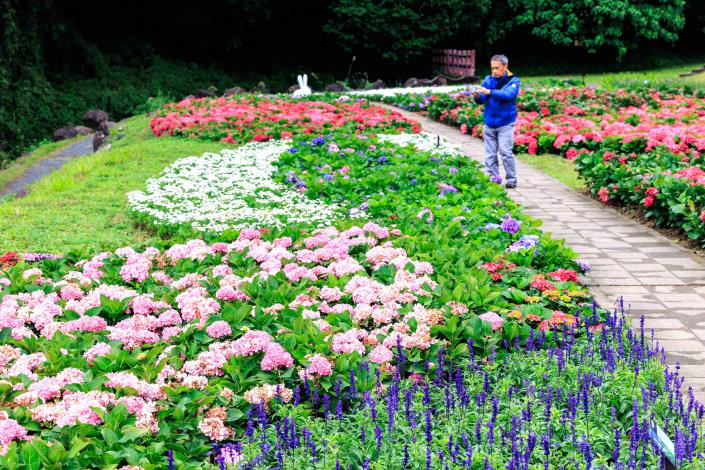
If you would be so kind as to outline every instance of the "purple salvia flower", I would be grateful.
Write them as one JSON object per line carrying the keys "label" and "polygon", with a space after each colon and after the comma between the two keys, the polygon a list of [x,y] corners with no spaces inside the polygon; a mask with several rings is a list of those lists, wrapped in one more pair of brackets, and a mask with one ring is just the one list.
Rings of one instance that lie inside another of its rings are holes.
{"label": "purple salvia flower", "polygon": [[378,453],[380,451],[382,443],[382,430],[379,425],[377,425],[374,430]]}

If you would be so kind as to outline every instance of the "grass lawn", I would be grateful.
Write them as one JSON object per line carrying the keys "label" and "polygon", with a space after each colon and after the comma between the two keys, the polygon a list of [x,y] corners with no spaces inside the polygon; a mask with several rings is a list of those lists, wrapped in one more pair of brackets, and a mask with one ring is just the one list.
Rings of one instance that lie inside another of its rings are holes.
{"label": "grass lawn", "polygon": [[[168,137],[155,138],[149,127],[149,118],[145,115],[139,115],[124,121],[126,138],[112,142],[112,149],[74,160],[33,185],[30,193],[25,197],[0,203],[0,251],[43,251],[62,253],[72,250],[95,249],[113,249],[126,245],[137,245],[154,239],[154,235],[135,226],[128,217],[126,194],[130,191],[143,188],[147,178],[158,176],[164,168],[179,158],[232,147],[225,144]],[[38,152],[47,152],[43,146]]]}
{"label": "grass lawn", "polygon": [[[568,79],[583,80],[584,77],[585,84],[593,84],[608,88],[617,88],[623,86],[628,82],[637,82],[641,83],[646,79],[653,85],[664,83],[671,85],[685,85],[705,87],[705,73],[701,73],[690,77],[679,77],[678,75],[705,66],[705,57],[702,60],[683,66],[665,68],[641,71],[628,71],[617,73],[600,73],[581,75],[583,74],[572,74],[545,76],[522,77],[522,82],[526,84],[534,84],[544,82],[548,79]],[[520,70],[516,72],[521,76]]]}
{"label": "grass lawn", "polygon": [[574,166],[573,162],[565,158],[559,156],[548,154],[540,155],[518,154],[517,157],[524,162],[538,169],[568,186],[569,187],[578,190],[586,189],[585,181],[579,175]]}

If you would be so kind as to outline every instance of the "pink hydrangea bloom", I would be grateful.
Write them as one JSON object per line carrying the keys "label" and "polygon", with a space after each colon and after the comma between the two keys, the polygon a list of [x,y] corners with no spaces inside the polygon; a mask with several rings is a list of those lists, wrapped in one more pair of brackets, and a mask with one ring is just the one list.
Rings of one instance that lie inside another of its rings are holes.
{"label": "pink hydrangea bloom", "polygon": [[265,354],[260,364],[263,371],[267,371],[282,368],[289,368],[293,366],[293,358],[280,344],[271,342],[267,346]]}
{"label": "pink hydrangea bloom", "polygon": [[505,320],[494,312],[490,311],[480,315],[479,316],[480,319],[489,322],[492,326],[492,330],[495,331],[503,327],[504,321]]}
{"label": "pink hydrangea bloom", "polygon": [[303,381],[305,377],[310,379],[316,376],[330,376],[332,373],[332,366],[330,362],[327,358],[320,354],[315,354],[310,360],[309,364],[306,368],[299,371],[299,375]]}
{"label": "pink hydrangea bloom", "polygon": [[382,364],[390,361],[393,359],[393,355],[392,351],[383,345],[379,345],[370,352],[369,357],[370,361],[375,363]]}
{"label": "pink hydrangea bloom", "polygon": [[19,424],[16,420],[7,418],[9,419],[0,419],[0,455],[6,455],[10,442],[17,440],[29,440],[30,438],[25,428]]}
{"label": "pink hydrangea bloom", "polygon": [[93,364],[92,363],[96,357],[100,357],[109,354],[111,350],[111,346],[107,343],[103,342],[100,342],[88,349],[83,355],[89,364]]}
{"label": "pink hydrangea bloom", "polygon": [[355,352],[355,351],[362,355],[365,355],[365,348],[362,342],[358,338],[358,332],[355,330],[350,330],[344,333],[339,333],[334,335],[331,344],[331,349],[338,354],[345,354]]}
{"label": "pink hydrangea bloom", "polygon": [[261,233],[259,230],[253,229],[243,229],[240,233],[238,237],[238,240],[253,240],[258,239],[261,237]]}
{"label": "pink hydrangea bloom", "polygon": [[206,333],[210,336],[214,338],[219,338],[225,336],[231,335],[232,331],[229,323],[225,321],[220,320],[213,323],[206,328]]}
{"label": "pink hydrangea bloom", "polygon": [[336,287],[330,287],[326,286],[321,289],[321,296],[325,301],[330,302],[336,302],[343,297],[343,291],[342,291]]}
{"label": "pink hydrangea bloom", "polygon": [[249,356],[265,350],[272,341],[271,336],[265,332],[257,330],[250,330],[242,336],[232,343],[232,349],[237,356]]}
{"label": "pink hydrangea bloom", "polygon": [[143,255],[135,253],[129,255],[126,262],[121,268],[120,273],[121,278],[126,282],[136,281],[137,282],[144,282],[149,277],[149,273],[152,266],[152,261]]}

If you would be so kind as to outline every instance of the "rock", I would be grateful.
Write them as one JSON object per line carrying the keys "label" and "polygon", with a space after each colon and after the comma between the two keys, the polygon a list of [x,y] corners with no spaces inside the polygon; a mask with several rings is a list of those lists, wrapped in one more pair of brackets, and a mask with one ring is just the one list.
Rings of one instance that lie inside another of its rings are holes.
{"label": "rock", "polygon": [[111,144],[108,144],[101,147],[96,151],[100,152],[107,151],[111,149],[112,148]]}
{"label": "rock", "polygon": [[198,98],[215,97],[216,95],[217,94],[209,89],[201,89],[196,92],[196,97]]}
{"label": "rock", "polygon": [[98,132],[102,132],[106,137],[110,134],[110,128],[112,127],[110,124],[110,122],[103,122],[98,130]]}
{"label": "rock", "polygon": [[411,77],[404,82],[403,87],[406,88],[415,87],[419,86],[419,81],[417,78],[413,77]]}
{"label": "rock", "polygon": [[113,121],[107,121],[107,124],[108,128],[112,128],[117,124]]}
{"label": "rock", "polygon": [[53,141],[58,141],[67,139],[72,138],[79,134],[73,126],[65,126],[56,130],[53,135]]}
{"label": "rock", "polygon": [[326,86],[325,89],[326,92],[342,92],[346,91],[346,87],[341,84],[337,83],[331,83]]}
{"label": "rock", "polygon": [[120,140],[124,138],[125,136],[125,134],[124,133],[120,133],[116,136],[116,140]]}
{"label": "rock", "polygon": [[368,87],[367,86],[367,90],[377,90],[386,88],[386,87],[385,83],[380,79],[378,79]]}
{"label": "rock", "polygon": [[102,122],[108,121],[108,115],[106,112],[99,110],[89,110],[84,114],[83,119],[85,125],[92,129],[97,130]]}
{"label": "rock", "polygon": [[84,126],[74,126],[75,131],[76,129],[77,135],[87,135],[91,133],[92,133],[93,130],[91,128]]}
{"label": "rock", "polygon": [[448,81],[447,80],[444,76],[440,75],[432,79],[431,84],[434,86],[443,86],[447,85]]}
{"label": "rock", "polygon": [[239,86],[235,86],[226,90],[225,89],[224,96],[232,96],[234,95],[247,93],[247,90],[244,88]]}
{"label": "rock", "polygon": [[97,151],[105,142],[110,133],[109,126],[108,122],[103,122],[100,127],[95,134],[93,140],[93,152]]}
{"label": "rock", "polygon": [[250,91],[253,93],[261,93],[265,94],[268,93],[268,89],[263,81],[261,81],[257,83],[257,85]]}
{"label": "rock", "polygon": [[101,146],[106,141],[107,137],[103,132],[100,131],[95,133],[93,140],[93,151],[96,152]]}

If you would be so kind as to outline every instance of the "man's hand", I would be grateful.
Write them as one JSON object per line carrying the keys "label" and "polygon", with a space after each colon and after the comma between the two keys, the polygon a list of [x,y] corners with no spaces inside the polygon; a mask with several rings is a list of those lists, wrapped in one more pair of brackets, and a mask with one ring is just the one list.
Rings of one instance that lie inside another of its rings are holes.
{"label": "man's hand", "polygon": [[492,91],[486,88],[482,87],[478,90],[478,93],[485,95],[489,95],[491,92]]}

